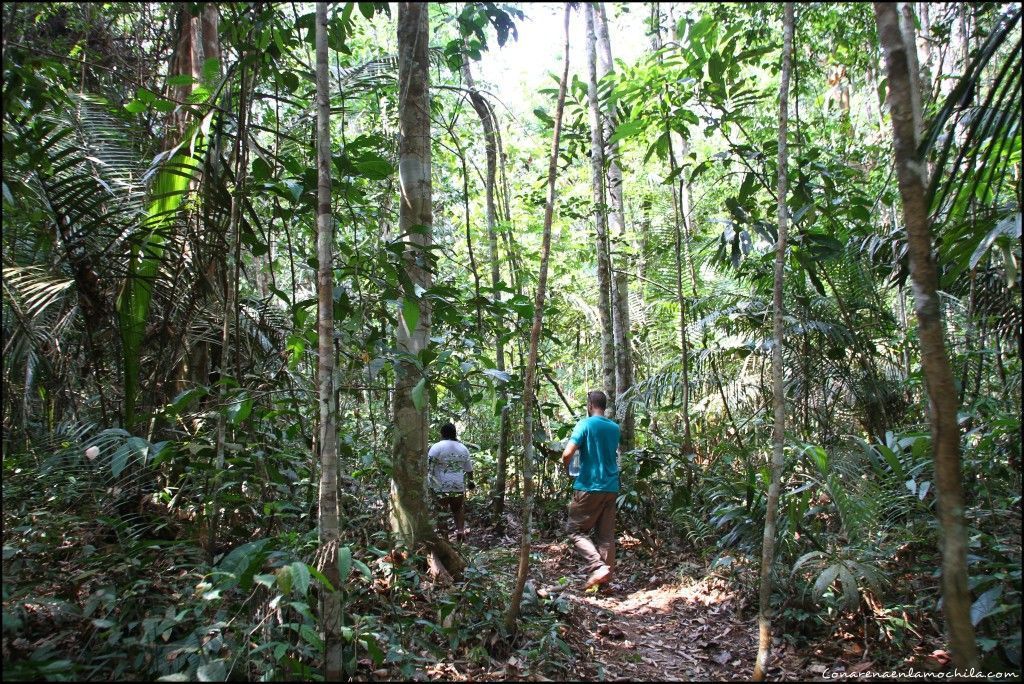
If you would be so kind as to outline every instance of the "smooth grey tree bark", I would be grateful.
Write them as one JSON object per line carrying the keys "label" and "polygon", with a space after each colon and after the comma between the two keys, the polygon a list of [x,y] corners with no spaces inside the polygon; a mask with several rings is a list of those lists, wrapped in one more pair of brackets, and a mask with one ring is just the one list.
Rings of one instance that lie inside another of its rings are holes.
{"label": "smooth grey tree bark", "polygon": [[[618,257],[619,269],[614,268],[616,260],[611,246],[613,235],[624,245],[626,238],[626,226],[623,190],[623,177],[619,160],[619,147],[617,141],[608,143],[616,128],[615,114],[610,109],[604,113],[605,157],[607,164],[607,195],[610,206],[608,230],[609,260],[613,276],[612,283],[613,328],[616,375],[616,409],[622,419],[622,452],[633,450],[635,440],[635,423],[633,410],[623,405],[622,396],[634,384],[634,374],[631,341],[628,274],[630,270],[628,257],[622,254]],[[599,78],[603,78],[614,71],[607,18],[604,4],[597,4],[596,30],[599,61]]]}
{"label": "smooth grey tree bark", "polygon": [[[394,414],[393,476],[391,486],[391,527],[398,540],[410,548],[423,543],[432,554],[432,560],[453,576],[459,577],[466,566],[464,560],[446,541],[437,535],[426,499],[426,456],[428,445],[427,377],[413,361],[428,345],[431,325],[431,305],[429,300],[408,291],[396,333],[397,351]],[[399,179],[400,191],[399,232],[407,238],[402,260],[413,287],[431,288],[432,280],[427,249],[432,243],[432,205],[428,49],[429,41],[428,4],[404,2],[398,4],[399,106]]]}
{"label": "smooth grey tree bark", "polygon": [[927,172],[925,162],[918,154],[919,141],[916,127],[913,83],[917,76],[909,55],[908,42],[901,29],[897,9],[893,4],[876,2],[874,8],[880,43],[885,53],[896,167],[906,229],[910,271],[921,351],[921,360],[930,406],[929,417],[931,428],[939,520],[941,529],[943,607],[953,663],[960,669],[977,667],[978,657],[974,630],[971,620],[971,597],[968,585],[967,548],[960,460],[960,428],[958,422],[958,397],[946,349],[938,295],[938,280],[926,200]]}
{"label": "smooth grey tree bark", "polygon": [[343,640],[341,632],[342,608],[337,557],[340,534],[340,524],[337,491],[338,480],[337,441],[337,407],[334,387],[335,353],[333,333],[333,252],[334,226],[331,208],[331,184],[330,123],[327,35],[327,2],[317,2],[315,20],[317,139],[317,230],[318,356],[317,377],[319,404],[319,428],[318,442],[321,471],[319,490],[319,540],[318,565],[336,591],[322,590],[320,605],[325,647],[324,676],[327,681],[339,681],[343,676]]}
{"label": "smooth grey tree bark", "polygon": [[605,195],[604,172],[604,145],[603,120],[600,112],[597,82],[597,67],[595,21],[595,11],[592,3],[585,3],[584,8],[587,40],[586,44],[588,84],[588,97],[591,131],[591,147],[590,151],[593,211],[595,226],[598,281],[598,307],[601,332],[602,384],[608,400],[607,412],[615,416],[616,382],[616,363],[613,304],[612,300],[611,267],[609,255],[608,216]]}
{"label": "smooth grey tree bark", "polygon": [[547,197],[545,209],[540,268],[525,376],[523,398],[524,422],[524,450],[523,469],[524,491],[524,520],[516,582],[505,618],[505,626],[511,632],[515,631],[520,611],[521,601],[529,569],[529,561],[532,536],[533,488],[532,466],[534,457],[533,440],[533,415],[539,343],[546,292],[555,196],[555,187],[562,120],[567,88],[569,63],[569,19],[572,5],[566,2],[564,18],[564,64],[554,119],[552,150],[549,163]]}
{"label": "smooth grey tree bark", "polygon": [[789,89],[794,33],[794,10],[792,2],[787,2],[784,7],[783,38],[778,137],[778,160],[777,195],[778,237],[775,256],[773,302],[773,336],[772,361],[774,424],[772,443],[771,478],[767,498],[767,507],[762,546],[759,601],[759,641],[753,677],[756,682],[765,680],[771,641],[771,610],[770,601],[772,589],[771,575],[776,541],[776,524],[783,468],[786,413],[783,365],[784,325],[783,283],[787,244],[788,216],[787,201],[787,136]]}
{"label": "smooth grey tree bark", "polygon": [[[462,68],[464,80],[474,108],[480,118],[484,133],[486,160],[485,199],[491,281],[493,291],[492,300],[497,305],[500,301],[498,290],[501,280],[496,224],[497,216],[495,197],[498,150],[498,140],[497,125],[490,104],[476,89],[468,57],[464,55]],[[496,523],[501,524],[504,509],[509,441],[509,412],[507,387],[503,383],[498,391],[501,407],[495,483],[493,489],[493,516]],[[496,327],[498,331],[495,342],[497,371],[506,371],[504,343],[501,337],[504,326],[504,318],[499,315]]]}

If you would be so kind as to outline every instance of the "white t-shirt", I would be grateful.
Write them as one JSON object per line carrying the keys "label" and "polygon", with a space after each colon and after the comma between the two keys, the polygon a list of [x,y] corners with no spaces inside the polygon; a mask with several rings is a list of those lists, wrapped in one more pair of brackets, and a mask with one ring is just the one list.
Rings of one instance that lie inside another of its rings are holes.
{"label": "white t-shirt", "polygon": [[428,455],[428,483],[433,491],[445,493],[461,493],[465,492],[464,474],[472,471],[472,463],[469,451],[462,443],[456,440],[441,440],[429,448]]}

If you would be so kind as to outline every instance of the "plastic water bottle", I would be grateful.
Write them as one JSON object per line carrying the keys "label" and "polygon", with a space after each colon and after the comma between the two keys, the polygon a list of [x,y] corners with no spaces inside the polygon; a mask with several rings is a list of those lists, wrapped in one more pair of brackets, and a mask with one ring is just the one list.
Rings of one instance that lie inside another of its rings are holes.
{"label": "plastic water bottle", "polygon": [[579,451],[573,455],[568,467],[568,471],[569,475],[575,477],[579,475],[580,471],[580,458]]}

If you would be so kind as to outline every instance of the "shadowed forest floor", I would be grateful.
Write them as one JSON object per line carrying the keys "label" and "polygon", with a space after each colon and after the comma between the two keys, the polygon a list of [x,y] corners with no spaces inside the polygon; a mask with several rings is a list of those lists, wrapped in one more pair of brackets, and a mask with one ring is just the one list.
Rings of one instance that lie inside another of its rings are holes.
{"label": "shadowed forest floor", "polygon": [[[568,672],[546,673],[544,661],[528,663],[514,656],[487,669],[463,668],[459,662],[439,663],[428,675],[448,679],[487,679],[548,681],[552,679],[657,681],[662,680],[748,680],[756,647],[756,612],[718,576],[703,576],[703,565],[686,559],[674,548],[651,554],[639,540],[619,532],[617,570],[612,582],[598,591],[581,589],[586,576],[571,546],[548,533],[534,543],[530,577],[524,597],[524,610],[542,598],[549,606],[561,604],[565,621],[560,634],[574,655]],[[488,566],[496,557],[512,561],[518,550],[518,535],[496,534],[491,529],[470,529],[464,550],[472,561]],[[786,648],[768,672],[773,679],[814,679],[815,670],[806,666],[812,659]],[[515,564],[507,562],[494,565],[506,568],[513,579]]]}
{"label": "shadowed forest floor", "polygon": [[[529,579],[523,599],[520,638],[508,645],[495,632],[515,580],[520,533],[518,512],[507,512],[505,532],[472,524],[483,518],[482,498],[470,499],[469,536],[459,547],[472,568],[465,582],[446,586],[430,581],[425,566],[407,564],[404,572],[416,578],[398,590],[383,558],[372,562],[371,574],[349,584],[353,589],[350,614],[379,614],[391,639],[378,644],[386,650],[400,641],[408,646],[401,660],[374,663],[361,652],[354,680],[547,681],[560,680],[713,681],[749,680],[756,648],[756,580],[753,569],[737,560],[712,569],[689,546],[659,537],[657,549],[633,536],[628,525],[617,533],[617,569],[610,585],[584,593],[582,563],[560,532],[559,515],[549,508],[539,526],[544,528],[533,545]],[[166,602],[187,605],[189,592],[206,587],[200,548],[183,541],[142,553],[148,560],[125,557],[121,563],[92,566],[72,553],[78,546],[59,547],[71,557],[40,554],[42,547],[11,541],[4,551],[55,571],[30,588],[30,596],[15,592],[5,599],[5,614],[23,603],[22,629],[4,640],[4,658],[25,663],[36,653],[86,653],[104,637],[104,629],[129,620],[132,608],[143,608],[145,620],[159,620]],[[892,646],[882,650],[866,640],[861,618],[851,613],[804,635],[780,621],[768,671],[769,680],[830,681],[826,672],[940,671],[949,663],[939,638],[930,631],[901,651]],[[89,619],[99,597],[120,595],[114,576],[142,569],[136,582],[146,588],[145,602],[124,601],[104,619]],[[165,646],[147,647],[145,654],[174,662],[185,634],[177,633]],[[267,644],[267,637],[247,629],[246,643],[253,647]],[[275,592],[264,591],[259,596],[269,601]],[[443,605],[459,608],[442,615]],[[98,540],[85,535],[77,544]],[[213,654],[226,652],[222,643]]]}
{"label": "shadowed forest floor", "polygon": [[[646,681],[685,680],[744,681],[750,678],[757,646],[757,619],[756,596],[746,596],[734,578],[708,572],[706,565],[683,548],[666,544],[653,552],[641,541],[619,529],[617,548],[617,570],[612,582],[599,590],[583,591],[585,574],[572,547],[555,532],[545,532],[533,543],[530,576],[524,595],[524,613],[542,603],[562,612],[561,638],[573,652],[568,664],[554,669],[545,657],[527,663],[518,655],[492,660],[492,666],[483,668],[454,660],[443,661],[425,671],[429,677],[452,680],[625,680]],[[810,639],[813,643],[800,649],[776,637],[768,673],[770,680],[829,681],[825,671],[856,672],[880,668],[851,633],[848,638]],[[513,523],[508,531],[498,535],[492,528],[470,528],[463,551],[471,563],[502,573],[494,579],[504,588],[513,582],[520,532]],[[908,655],[902,666],[934,671],[942,668],[942,654],[923,644]]]}

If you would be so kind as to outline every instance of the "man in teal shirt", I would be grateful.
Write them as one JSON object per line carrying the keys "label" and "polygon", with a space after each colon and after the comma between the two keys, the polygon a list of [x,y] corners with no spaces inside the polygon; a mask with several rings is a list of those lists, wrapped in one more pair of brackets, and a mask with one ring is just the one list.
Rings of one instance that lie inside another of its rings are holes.
{"label": "man in teal shirt", "polygon": [[[577,424],[563,453],[563,462],[568,470],[571,458],[579,451],[579,472],[576,476],[572,501],[569,507],[567,531],[577,552],[583,557],[587,564],[588,578],[584,589],[609,582],[614,564],[616,499],[619,488],[619,472],[617,455],[620,437],[619,425],[604,416],[607,400],[603,391],[590,391],[587,398],[588,416]],[[597,546],[587,535],[596,527]]]}

